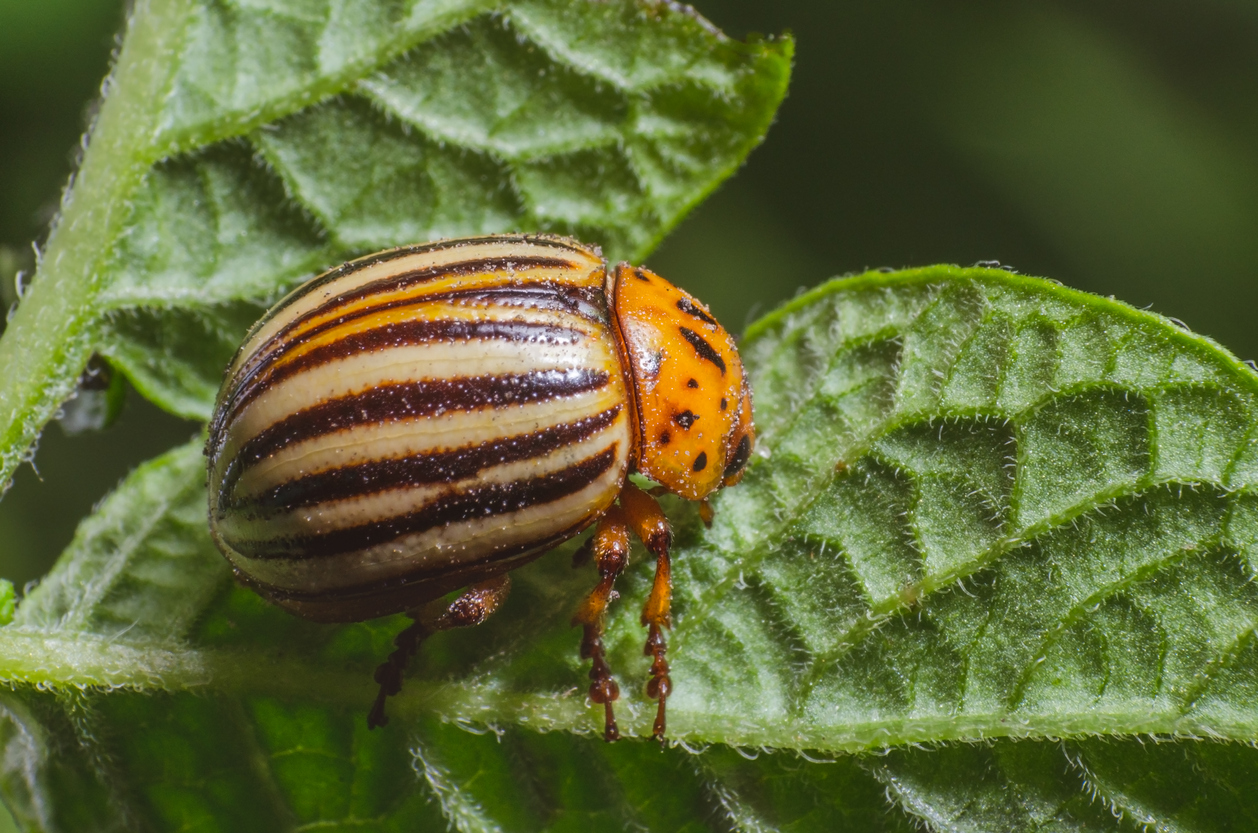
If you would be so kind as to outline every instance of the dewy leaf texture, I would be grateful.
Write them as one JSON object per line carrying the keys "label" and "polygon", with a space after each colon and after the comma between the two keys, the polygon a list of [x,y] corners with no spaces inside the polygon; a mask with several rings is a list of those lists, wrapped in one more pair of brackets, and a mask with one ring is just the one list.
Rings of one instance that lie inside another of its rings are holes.
{"label": "dewy leaf texture", "polygon": [[206,419],[224,367],[248,326],[266,307],[303,278],[357,254],[439,238],[509,231],[564,232],[603,246],[610,259],[640,259],[692,207],[735,170],[764,135],[785,92],[792,51],[790,40],[735,43],[683,6],[649,0],[250,0],[138,0],[81,167],[27,294],[0,342],[0,481],[6,484],[95,351],[103,355],[149,398],[176,415]]}
{"label": "dewy leaf texture", "polygon": [[[386,731],[365,730],[372,671],[405,619],[325,627],[294,619],[233,584],[205,534],[203,462],[197,440],[141,468],[85,522],[64,558],[0,631],[4,759],[0,786],[11,809],[31,829],[457,829],[461,831],[622,828],[661,830],[1229,830],[1258,823],[1258,666],[1255,544],[1258,540],[1258,376],[1216,345],[1148,312],[997,270],[939,267],[834,280],[752,326],[743,348],[755,389],[760,448],[742,485],[720,493],[710,531],[682,501],[668,502],[677,537],[669,749],[639,740],[602,744],[569,616],[594,575],[568,568],[571,545],[517,572],[513,596],[484,626],[431,639],[413,664]],[[636,550],[609,623],[609,660],[621,684],[621,730],[646,736],[654,711],[640,690],[647,673],[637,612],[650,584],[650,560]]]}

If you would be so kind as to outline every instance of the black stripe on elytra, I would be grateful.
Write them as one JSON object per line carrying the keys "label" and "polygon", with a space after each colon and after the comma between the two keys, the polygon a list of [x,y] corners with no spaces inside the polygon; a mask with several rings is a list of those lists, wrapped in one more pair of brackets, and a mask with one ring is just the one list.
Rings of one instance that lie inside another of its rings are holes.
{"label": "black stripe on elytra", "polygon": [[606,312],[601,292],[592,288],[578,287],[547,281],[540,281],[528,286],[505,285],[455,290],[430,294],[419,297],[405,296],[355,310],[347,314],[328,320],[305,331],[298,337],[282,344],[265,359],[267,364],[281,356],[294,346],[329,330],[359,319],[399,308],[414,307],[437,303],[468,303],[475,306],[494,306],[574,313],[595,323],[606,323]]}
{"label": "black stripe on elytra", "polygon": [[[269,599],[318,603],[359,602],[372,597],[381,597],[406,586],[428,585],[433,591],[425,598],[431,600],[472,582],[522,566],[588,527],[592,518],[583,518],[571,527],[539,541],[529,541],[494,551],[479,561],[463,564],[452,570],[449,564],[417,564],[407,573],[364,583],[335,587],[325,587],[312,590],[297,590],[266,583],[243,574],[236,576],[240,582],[254,588]],[[416,601],[422,602],[426,599],[421,595]],[[361,617],[352,620],[360,621]]]}
{"label": "black stripe on elytra", "polygon": [[676,303],[677,308],[683,312],[708,324],[716,326],[717,322],[711,316],[691,302],[688,298],[682,297]]}
{"label": "black stripe on elytra", "polygon": [[267,427],[245,443],[225,469],[219,494],[230,495],[243,470],[291,444],[364,425],[378,424],[412,418],[434,416],[453,411],[470,411],[485,408],[501,408],[537,402],[599,390],[609,382],[609,373],[585,368],[570,368],[504,375],[425,380],[379,385],[357,393],[328,400],[292,414]]}
{"label": "black stripe on elytra", "polygon": [[[425,303],[458,303],[568,312],[599,324],[605,324],[607,319],[606,309],[601,290],[590,287],[579,287],[544,281],[530,286],[505,286],[447,291],[417,298],[409,297],[398,298],[361,309],[316,325],[296,338],[285,341],[269,340],[270,353],[261,347],[245,366],[238,371],[236,385],[220,409],[211,432],[232,418],[265,387],[279,380],[273,374],[282,373],[281,379],[292,374],[282,368],[267,374],[283,357],[309,339],[358,319],[394,309],[412,307],[417,308],[416,321],[423,317],[417,312]],[[492,336],[468,336],[486,338]]]}
{"label": "black stripe on elytra", "polygon": [[457,290],[430,294],[419,297],[405,296],[355,310],[347,314],[328,320],[305,331],[297,338],[287,341],[266,357],[267,365],[295,346],[326,331],[361,318],[400,308],[412,307],[419,308],[426,304],[445,303],[508,307],[573,313],[595,323],[606,323],[606,312],[601,292],[592,288],[569,286],[546,280],[529,286],[505,285]]}
{"label": "black stripe on elytra", "polygon": [[255,330],[272,319],[298,299],[312,291],[361,269],[409,256],[445,249],[489,245],[509,244],[539,246],[579,253],[588,257],[596,257],[597,253],[585,250],[566,241],[545,236],[525,235],[492,235],[490,236],[444,240],[402,247],[381,251],[346,262],[314,278],[293,290],[268,311],[254,327]]}
{"label": "black stripe on elytra", "polygon": [[[223,427],[240,409],[234,401],[240,389],[266,370],[276,358],[293,345],[286,338],[303,323],[328,311],[375,292],[402,289],[412,285],[451,276],[518,268],[576,268],[576,264],[566,259],[534,256],[478,258],[387,276],[327,300],[314,309],[288,322],[265,342],[257,347],[247,362],[238,369],[236,376],[240,380],[230,399],[216,408],[210,425],[207,451],[217,454],[224,439]],[[368,267],[411,255],[463,245],[530,242],[572,250],[570,246],[561,246],[558,241],[543,239],[534,240],[521,236],[503,236],[437,242],[388,250],[345,263],[294,289],[264,314],[250,329],[244,340],[246,345],[257,332],[284,310],[300,299],[335,281]],[[405,298],[388,305],[382,303],[357,312],[354,316],[369,314],[395,305],[421,302],[428,299]],[[308,337],[353,318],[346,316],[319,325],[304,335]]]}
{"label": "black stripe on elytra", "polygon": [[622,406],[617,405],[596,415],[533,432],[457,448],[371,461],[324,471],[284,483],[256,496],[230,505],[229,510],[254,515],[270,511],[291,509],[367,495],[395,489],[442,483],[451,483],[471,477],[484,469],[542,456],[564,447],[582,442],[611,426],[622,411]]}
{"label": "black stripe on elytra", "polygon": [[403,291],[416,285],[450,277],[501,271],[519,271],[548,268],[576,270],[577,264],[562,258],[538,256],[498,256],[455,262],[427,268],[407,271],[379,278],[330,298],[318,307],[295,318],[276,334],[275,338],[281,338],[310,319],[333,312],[338,308],[378,293]]}
{"label": "black stripe on elytra", "polygon": [[483,288],[468,288],[427,295],[424,300],[494,306],[568,312],[586,319],[594,323],[605,324],[607,320],[606,304],[601,286],[577,286],[548,280],[520,284],[505,284]]}
{"label": "black stripe on elytra", "polygon": [[514,513],[535,506],[555,502],[578,492],[595,482],[615,464],[619,445],[613,445],[604,451],[556,472],[506,483],[490,484],[458,492],[451,492],[413,512],[326,533],[269,540],[229,541],[232,547],[246,557],[257,559],[297,559],[326,558],[360,550],[439,527]]}
{"label": "black stripe on elytra", "polygon": [[685,327],[678,327],[679,331],[683,336],[694,348],[699,356],[717,366],[724,375],[727,370],[725,362],[712,346],[699,334]]}
{"label": "black stripe on elytra", "polygon": [[748,462],[750,454],[750,439],[748,435],[744,434],[740,440],[723,473],[723,479],[726,479],[736,474],[742,470]]}
{"label": "black stripe on elytra", "polygon": [[264,391],[293,376],[331,362],[366,353],[437,342],[461,342],[471,340],[488,340],[516,342],[522,345],[570,345],[580,341],[587,335],[579,330],[539,322],[447,319],[427,320],[415,318],[349,334],[319,346],[285,364],[275,367],[269,374],[259,373],[237,386],[227,407],[234,415]]}
{"label": "black stripe on elytra", "polygon": [[[314,309],[295,317],[255,350],[251,364],[266,360],[274,347],[281,344],[295,330],[313,318],[322,316],[352,302],[379,292],[401,291],[415,285],[449,277],[488,272],[522,270],[540,268],[577,269],[577,264],[562,258],[535,256],[499,256],[461,261],[423,269],[407,271],[383,277],[328,299]],[[268,321],[272,320],[279,311],[333,281],[375,264],[413,253],[409,251],[395,251],[355,261],[333,270],[294,291],[273,308],[251,329],[249,337]],[[403,303],[409,303],[419,299],[398,299]],[[388,308],[377,305],[371,309]]]}

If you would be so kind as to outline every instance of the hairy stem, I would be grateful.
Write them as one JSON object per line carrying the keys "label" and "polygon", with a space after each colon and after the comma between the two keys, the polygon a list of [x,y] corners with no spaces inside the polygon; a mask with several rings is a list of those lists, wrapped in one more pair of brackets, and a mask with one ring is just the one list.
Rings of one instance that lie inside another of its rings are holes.
{"label": "hairy stem", "polygon": [[80,168],[64,198],[61,214],[49,239],[34,280],[0,341],[0,488],[7,488],[15,471],[61,403],[73,392],[75,383],[91,353],[94,300],[101,287],[101,276],[129,213],[131,200],[154,158],[159,116],[172,80],[174,64],[168,57],[178,44],[189,16],[186,0],[137,0],[128,22],[125,41],[111,75]]}

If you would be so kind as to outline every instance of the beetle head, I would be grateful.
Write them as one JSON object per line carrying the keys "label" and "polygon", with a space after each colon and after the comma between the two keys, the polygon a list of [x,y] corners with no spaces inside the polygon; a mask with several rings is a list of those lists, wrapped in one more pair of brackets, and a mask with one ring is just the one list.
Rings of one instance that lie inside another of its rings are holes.
{"label": "beetle head", "polygon": [[613,299],[619,348],[629,374],[639,431],[635,463],[636,470],[686,499],[700,499],[724,485],[731,485],[740,480],[754,443],[751,394],[734,340],[697,299],[650,271],[621,263],[610,274],[608,296]]}

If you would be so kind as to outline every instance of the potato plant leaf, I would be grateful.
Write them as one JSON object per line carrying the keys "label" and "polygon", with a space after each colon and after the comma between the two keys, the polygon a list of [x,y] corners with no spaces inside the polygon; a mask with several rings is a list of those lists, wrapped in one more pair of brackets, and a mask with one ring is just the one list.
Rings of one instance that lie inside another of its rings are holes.
{"label": "potato plant leaf", "polygon": [[146,396],[177,415],[205,419],[226,363],[248,326],[269,303],[306,276],[357,254],[437,238],[507,231],[559,231],[602,245],[610,258],[641,258],[692,207],[738,167],[766,131],[786,88],[792,51],[790,39],[744,44],[728,39],[687,7],[653,0],[253,0],[137,0],[81,166],[32,282],[0,344],[0,483],[6,484],[95,351],[122,370]]}
{"label": "potato plant leaf", "polygon": [[[760,447],[743,484],[718,495],[714,527],[705,530],[690,505],[669,501],[677,540],[669,748],[642,739],[603,745],[569,616],[594,575],[569,568],[570,545],[519,571],[506,607],[482,627],[433,637],[414,663],[386,730],[365,730],[373,672],[403,617],[345,626],[312,625],[284,614],[234,584],[205,535],[203,458],[196,440],[138,469],[83,525],[59,564],[0,631],[2,794],[30,830],[456,829],[462,831],[587,829],[714,830],[1232,830],[1258,823],[1258,665],[1255,545],[1258,540],[1258,377],[1223,349],[1148,312],[999,270],[940,267],[834,280],[753,325],[743,346],[756,394]],[[642,738],[654,711],[640,690],[647,674],[638,615],[652,567],[637,549],[609,624],[609,659],[622,684],[621,729]]]}

